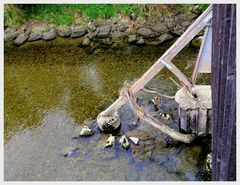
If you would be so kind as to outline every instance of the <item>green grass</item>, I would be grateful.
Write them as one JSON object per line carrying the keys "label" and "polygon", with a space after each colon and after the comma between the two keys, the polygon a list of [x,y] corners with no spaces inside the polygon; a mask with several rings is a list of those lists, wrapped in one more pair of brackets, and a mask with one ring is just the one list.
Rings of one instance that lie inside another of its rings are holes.
{"label": "green grass", "polygon": [[209,4],[198,4],[200,9],[203,11],[205,11],[209,6]]}
{"label": "green grass", "polygon": [[[98,19],[98,18],[107,19],[112,18],[118,16],[118,14],[129,16],[133,11],[140,17],[144,17],[152,15],[157,15],[160,13],[168,13],[165,15],[168,15],[172,8],[180,9],[184,12],[188,11],[190,5],[183,4],[179,5],[170,5],[158,4],[154,5],[150,4],[146,5],[142,4],[141,5],[135,4],[26,4],[10,5],[4,5],[4,26],[11,26],[23,23],[31,19],[42,21],[46,21],[51,24],[62,25],[70,25],[74,24],[76,14],[82,14],[83,18]],[[202,3],[201,8],[205,9],[207,5]]]}
{"label": "green grass", "polygon": [[11,26],[15,26],[23,23],[25,19],[23,11],[22,11],[17,7],[19,6],[13,5],[4,5],[4,26],[6,27]]}
{"label": "green grass", "polygon": [[39,5],[35,5],[31,8],[25,10],[26,13],[29,18],[34,19],[41,20],[45,20],[54,23],[58,25],[70,25],[74,23],[74,16],[76,12],[80,12],[82,13],[84,17],[88,17],[92,19],[94,19],[101,18],[106,19],[117,16],[119,12],[120,13],[126,15],[131,13],[132,12],[140,12],[138,5],[133,4],[129,5],[127,4],[67,4],[63,5],[55,4],[37,4]]}

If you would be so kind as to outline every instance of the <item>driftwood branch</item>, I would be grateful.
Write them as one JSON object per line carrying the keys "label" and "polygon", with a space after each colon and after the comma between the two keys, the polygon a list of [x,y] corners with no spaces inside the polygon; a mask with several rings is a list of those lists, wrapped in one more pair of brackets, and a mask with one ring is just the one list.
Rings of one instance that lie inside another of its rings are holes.
{"label": "driftwood branch", "polygon": [[125,85],[121,92],[121,96],[126,98],[129,102],[132,109],[139,117],[153,126],[157,128],[164,133],[177,140],[181,141],[185,143],[190,143],[196,138],[195,134],[184,134],[177,132],[165,125],[155,118],[153,117],[144,110],[142,106],[141,109],[134,100],[135,99],[133,95],[130,91],[130,86]]}

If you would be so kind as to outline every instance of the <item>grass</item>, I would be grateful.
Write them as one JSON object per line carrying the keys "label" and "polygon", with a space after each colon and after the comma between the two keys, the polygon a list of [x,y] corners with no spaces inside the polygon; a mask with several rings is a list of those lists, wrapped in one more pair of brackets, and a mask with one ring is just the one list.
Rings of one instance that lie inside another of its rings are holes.
{"label": "grass", "polygon": [[203,11],[205,11],[209,6],[209,4],[198,4],[200,9]]}
{"label": "grass", "polygon": [[[22,4],[14,5],[4,5],[4,26],[11,26],[23,23],[31,19],[42,21],[46,21],[58,25],[70,25],[74,24],[77,17],[81,15],[85,18],[96,19],[100,18],[103,19],[107,19],[119,16],[119,14],[127,16],[134,12],[140,17],[153,16],[159,15],[160,13],[164,16],[169,14],[172,9],[181,9],[184,13],[189,10],[190,5],[170,4],[134,4]],[[202,3],[201,8],[205,9],[207,5]]]}
{"label": "grass", "polygon": [[80,13],[81,12],[84,17],[88,17],[92,19],[102,18],[104,19],[108,19],[116,16],[120,13],[126,15],[131,13],[132,12],[140,12],[138,5],[133,4],[129,5],[125,4],[75,4],[67,4],[63,5],[55,4],[44,4],[46,5],[40,4],[42,5],[35,5],[32,9],[28,9],[25,11],[29,18],[34,19],[41,20],[45,20],[54,23],[58,25],[69,25],[73,24],[75,19],[76,13]]}
{"label": "grass", "polygon": [[25,21],[24,12],[19,9],[17,5],[4,5],[4,25],[5,27],[18,25],[23,23],[24,19]]}

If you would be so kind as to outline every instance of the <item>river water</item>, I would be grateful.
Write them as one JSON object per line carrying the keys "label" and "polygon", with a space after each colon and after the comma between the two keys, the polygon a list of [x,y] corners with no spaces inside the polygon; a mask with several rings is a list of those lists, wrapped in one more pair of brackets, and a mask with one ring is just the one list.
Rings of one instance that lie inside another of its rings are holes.
{"label": "river water", "polygon": [[[4,163],[4,179],[8,181],[22,181],[69,180],[73,181],[90,180],[113,180],[117,181],[134,180],[156,181],[197,180],[208,180],[204,171],[204,158],[209,150],[206,146],[204,137],[191,144],[185,144],[175,141],[146,123],[140,122],[137,126],[133,126],[134,115],[127,103],[119,111],[122,125],[113,148],[104,148],[105,142],[108,136],[97,129],[91,137],[75,139],[71,139],[78,135],[85,119],[93,119],[116,99],[125,80],[133,81],[137,79],[169,48],[172,42],[159,47],[155,46],[144,46],[140,47],[132,46],[108,47],[103,45],[101,49],[97,49],[91,54],[86,53],[84,48],[79,47],[80,39],[68,39],[58,38],[53,41],[47,42],[43,41],[29,42],[20,47],[14,47],[9,43],[5,44],[4,51]],[[174,95],[178,88],[168,79],[175,76],[164,68],[147,86],[158,88],[160,93]],[[187,46],[173,61],[189,78],[191,74],[198,50]],[[177,129],[178,124],[177,105],[174,100],[168,100],[163,98],[159,107],[160,111],[173,114],[175,118],[168,123],[172,127]],[[122,148],[118,142],[119,138],[123,134],[137,137],[141,140],[137,146],[130,142],[130,147],[127,151]],[[155,111],[153,107],[149,102],[155,95],[139,92],[137,96],[144,106],[151,112]],[[65,153],[74,148],[79,148],[75,157],[62,157]],[[198,83],[210,83],[209,77],[201,76]]]}

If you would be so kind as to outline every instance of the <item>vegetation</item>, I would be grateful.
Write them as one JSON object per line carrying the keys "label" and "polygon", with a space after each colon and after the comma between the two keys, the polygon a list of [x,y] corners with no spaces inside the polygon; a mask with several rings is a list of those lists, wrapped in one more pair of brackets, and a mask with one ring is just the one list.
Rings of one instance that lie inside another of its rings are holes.
{"label": "vegetation", "polygon": [[199,7],[201,11],[204,11],[208,8],[209,4],[198,4]]}
{"label": "vegetation", "polygon": [[[176,4],[178,5],[170,4],[139,4],[141,5],[133,4],[63,4],[28,4],[16,5],[10,4],[4,6],[4,27],[22,24],[24,22],[32,19],[42,21],[47,21],[59,25],[69,25],[73,24],[77,16],[82,16],[86,18],[94,19],[99,18],[107,19],[118,16],[119,14],[124,15],[129,15],[133,12],[137,14],[141,17],[156,15],[160,13],[160,12],[166,16],[170,9],[176,9],[181,10],[185,12],[189,10],[189,6],[194,6],[192,5],[186,5]],[[208,5],[206,4],[202,4],[198,6],[202,10],[206,9]]]}
{"label": "vegetation", "polygon": [[4,10],[4,24],[5,26],[21,24],[25,20],[33,19],[36,20],[46,21],[54,23],[58,25],[71,25],[74,21],[75,17],[78,13],[82,13],[82,16],[87,17],[93,19],[100,18],[107,19],[116,16],[121,13],[122,14],[128,15],[133,12],[140,13],[141,15],[140,8],[135,4],[90,4],[64,4],[66,5],[58,4],[37,4],[31,5],[25,4],[23,5],[5,5]]}
{"label": "vegetation", "polygon": [[22,24],[25,18],[24,12],[20,9],[19,8],[17,5],[4,5],[4,26],[7,27],[9,26]]}

